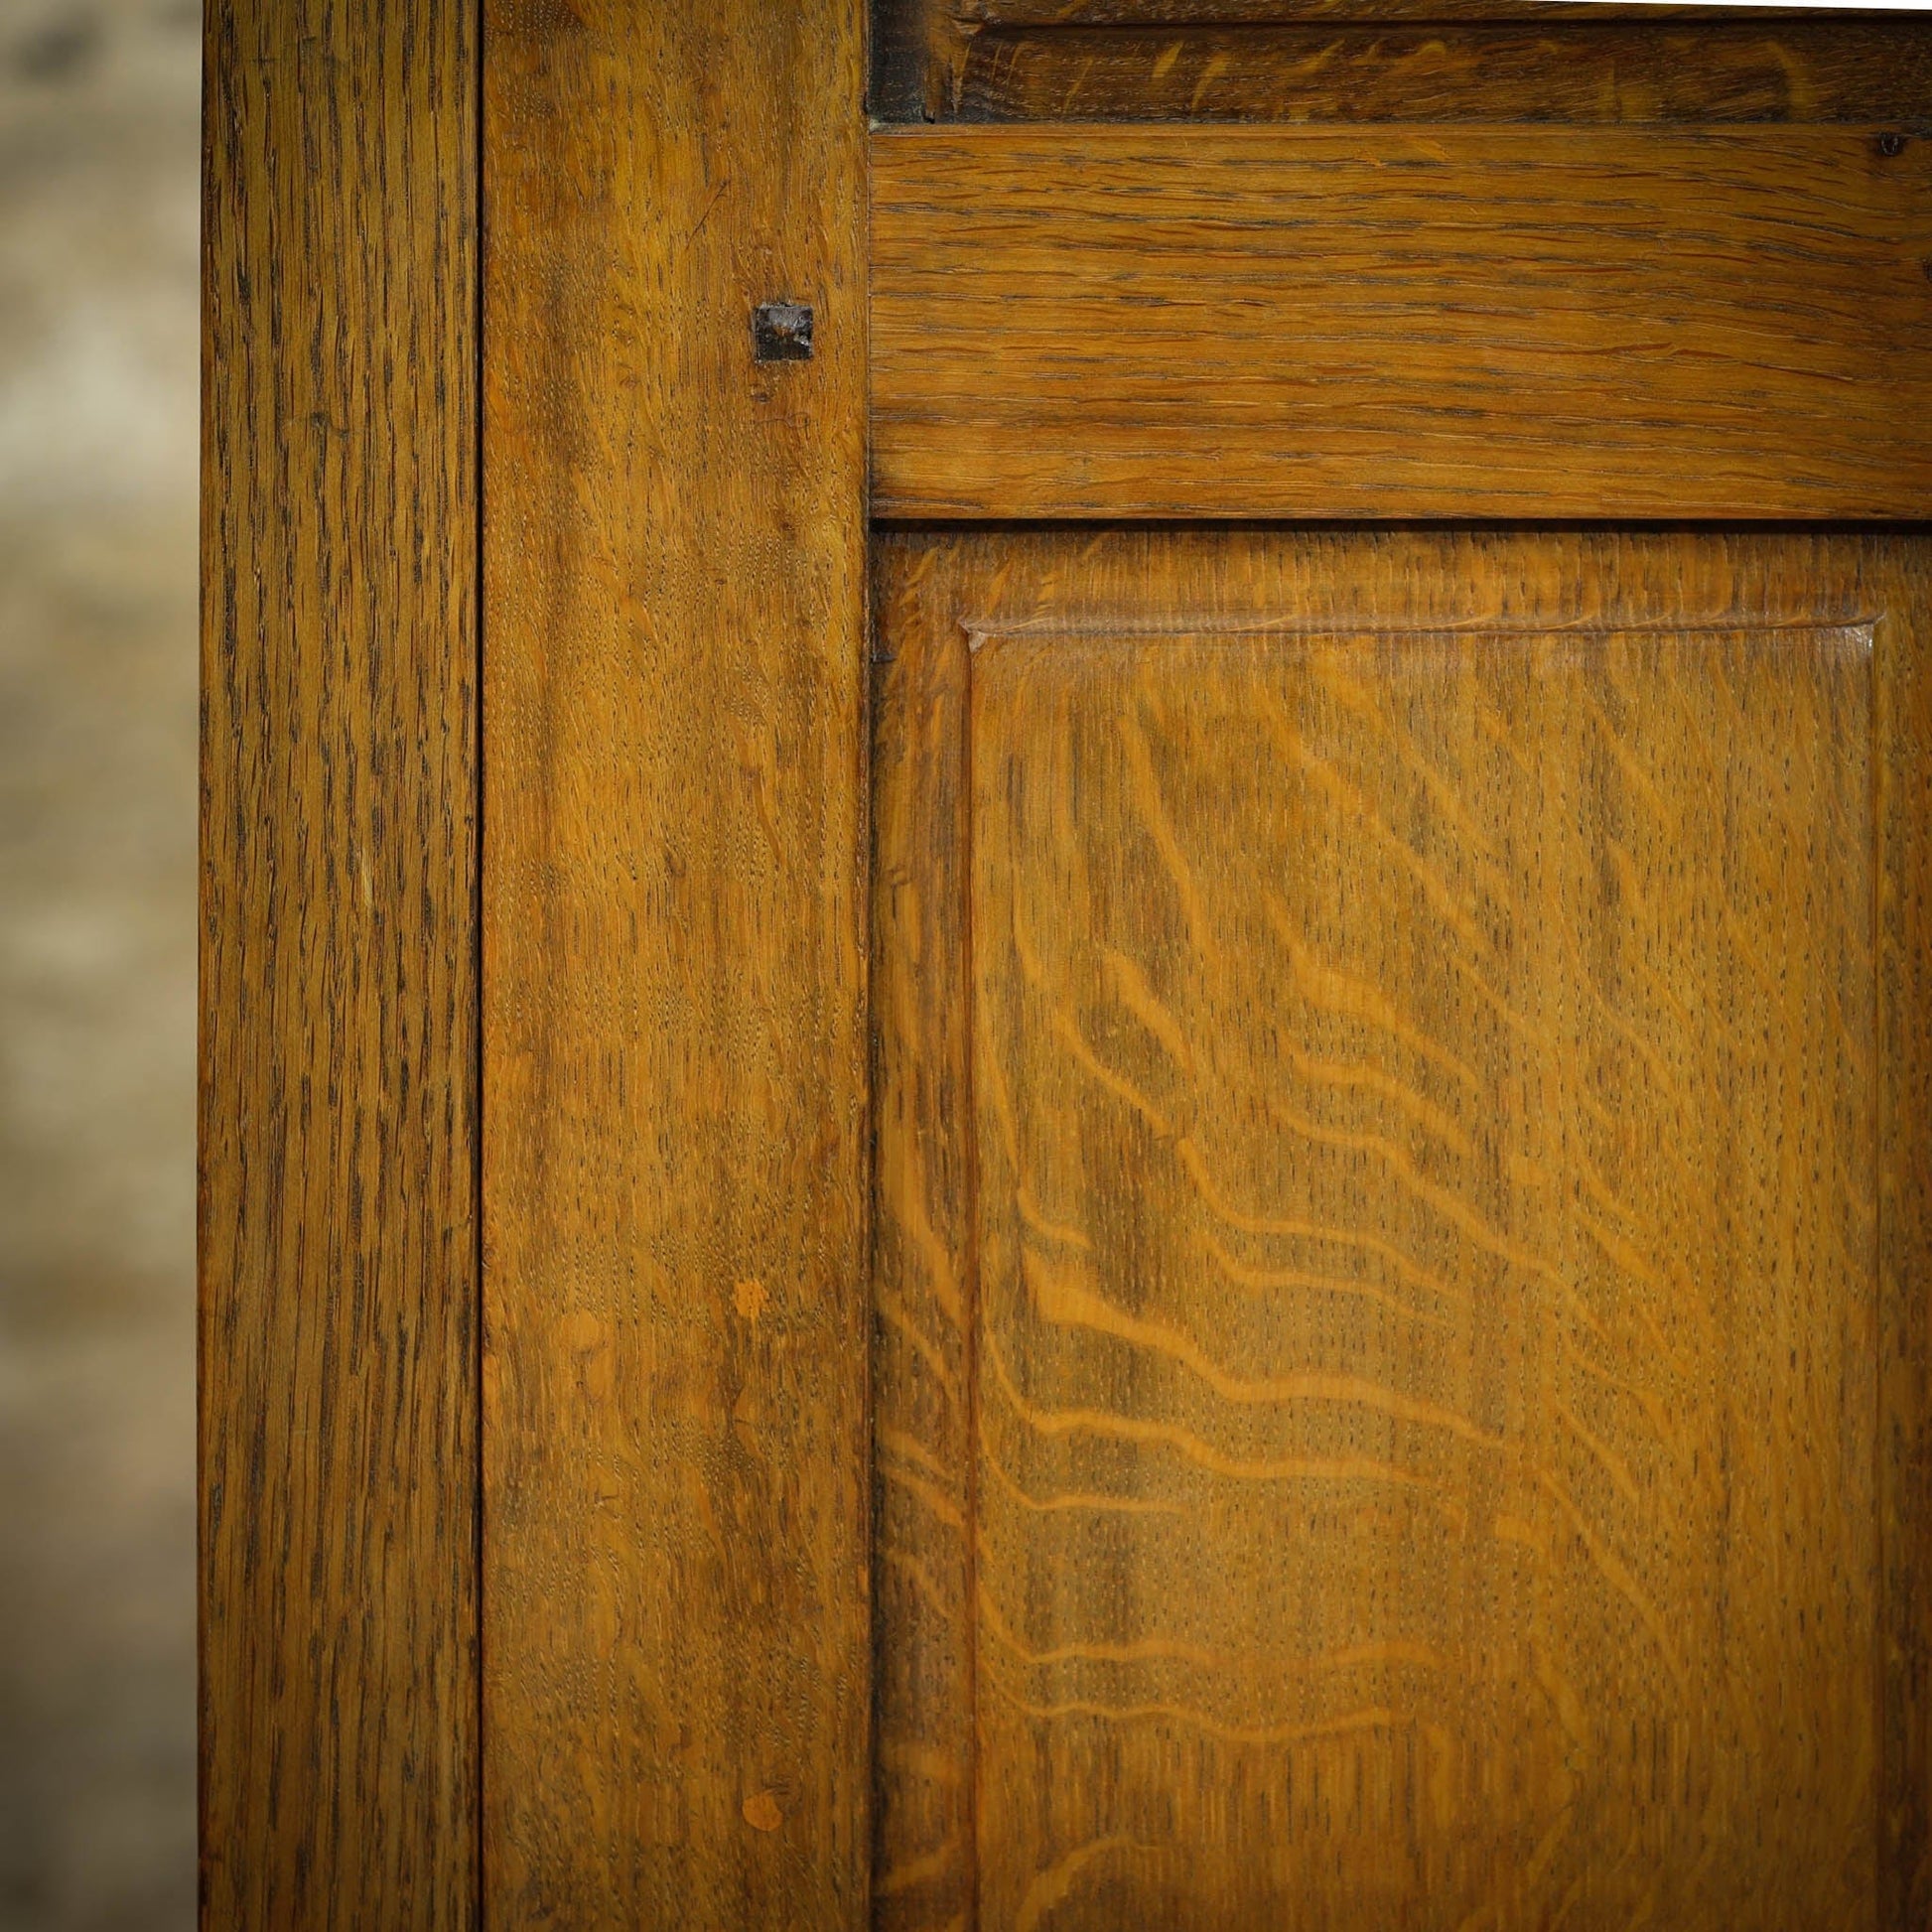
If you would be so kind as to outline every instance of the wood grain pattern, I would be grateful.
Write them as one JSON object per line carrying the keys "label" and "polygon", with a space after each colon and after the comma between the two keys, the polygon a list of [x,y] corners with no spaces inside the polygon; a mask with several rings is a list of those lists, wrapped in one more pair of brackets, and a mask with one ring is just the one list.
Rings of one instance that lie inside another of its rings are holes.
{"label": "wood grain pattern", "polygon": [[[1847,69],[1827,49],[1832,34],[1852,41],[1865,28],[1899,27],[1895,17],[1814,9],[1641,4],[1568,0],[873,0],[873,113],[888,121],[974,119],[975,72],[983,76],[1016,49],[1050,71],[1091,68],[1080,89],[1096,85],[1124,105],[1164,75],[1117,52],[1125,36],[1147,37],[1186,60],[1217,30],[1344,25],[1376,30],[1413,22],[1442,35],[1449,69],[1464,22],[1482,30],[1522,23],[1559,36],[1564,50],[1549,76],[1561,95],[1570,92],[1558,68],[1584,52],[1569,32],[1636,24],[1641,35],[1664,24],[1711,30],[1712,80],[1724,91],[1726,48],[1758,32],[1787,51],[1817,47],[1830,73]],[[1811,118],[1808,78],[1814,56],[1801,53],[1791,71],[1793,118]],[[1219,42],[1232,67],[1243,62],[1248,42]],[[1170,86],[1165,93],[1185,116],[1198,106]],[[1696,81],[1673,73],[1665,83],[1674,91]],[[1691,75],[1703,69],[1705,43],[1699,44]],[[1811,40],[1815,21],[1824,45]]]}
{"label": "wood grain pattern", "polygon": [[1370,146],[1346,129],[1095,127],[906,129],[875,136],[873,167],[873,469],[875,513],[888,517],[1851,517],[1923,515],[1932,499],[1932,142],[1883,143],[1852,130],[1384,129]]}
{"label": "wood grain pattern", "polygon": [[881,1923],[1013,1925],[1457,1923],[1762,1927],[1909,1923],[1926,1890],[1925,1310],[1927,1048],[1915,992],[1932,833],[1922,778],[1932,576],[1922,541],[1879,538],[1384,534],[906,535],[882,544],[876,889]]}
{"label": "wood grain pattern", "polygon": [[[519,1926],[851,1927],[863,1921],[867,1872],[866,1104],[862,904],[865,564],[862,17],[854,3],[642,8],[620,0],[489,0],[485,36],[485,325],[484,1481],[485,1865],[491,1919]],[[753,308],[779,300],[815,309],[811,361],[755,362]]]}
{"label": "wood grain pattern", "polygon": [[1020,25],[1076,28],[1100,25],[1172,26],[1253,24],[1313,19],[1409,19],[1566,22],[1610,19],[1695,20],[1720,24],[1740,18],[1784,21],[1832,16],[1854,23],[1881,18],[1878,10],[1841,10],[1818,7],[1680,3],[1676,0],[910,0],[910,4],[948,15],[966,29]]}
{"label": "wood grain pattern", "polygon": [[1901,14],[1880,25],[1812,20],[1670,23],[1621,19],[1568,23],[1361,21],[1222,27],[983,28],[964,43],[963,54],[941,85],[945,119],[968,121],[1500,122],[1596,124],[1865,123],[1924,131],[1932,120],[1932,22]]}
{"label": "wood grain pattern", "polygon": [[211,0],[206,20],[200,1302],[203,1923],[211,1928],[465,1928],[477,1923],[476,597],[476,38],[467,9],[403,0],[372,11],[316,0]]}

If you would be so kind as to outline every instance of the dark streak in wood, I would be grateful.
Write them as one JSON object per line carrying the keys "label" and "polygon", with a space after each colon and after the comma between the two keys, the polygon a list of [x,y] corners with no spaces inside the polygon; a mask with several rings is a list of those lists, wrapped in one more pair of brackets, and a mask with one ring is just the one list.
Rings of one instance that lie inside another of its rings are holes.
{"label": "dark streak in wood", "polygon": [[1881,1304],[1879,1490],[1884,1596],[1878,1688],[1882,1717],[1879,1926],[1886,1928],[1932,1925],[1932,628],[1921,611],[1898,611],[1879,627],[1876,829],[1883,861],[1876,921],[1880,1031],[1878,1262]]}

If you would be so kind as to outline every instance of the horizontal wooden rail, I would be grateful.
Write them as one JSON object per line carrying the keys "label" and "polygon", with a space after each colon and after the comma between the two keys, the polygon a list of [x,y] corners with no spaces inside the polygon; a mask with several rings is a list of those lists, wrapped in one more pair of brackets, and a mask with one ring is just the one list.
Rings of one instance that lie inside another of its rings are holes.
{"label": "horizontal wooden rail", "polygon": [[953,126],[876,133],[872,158],[874,512],[888,518],[1108,517],[1912,518],[1932,514],[1932,143],[1882,129],[1066,127]]}

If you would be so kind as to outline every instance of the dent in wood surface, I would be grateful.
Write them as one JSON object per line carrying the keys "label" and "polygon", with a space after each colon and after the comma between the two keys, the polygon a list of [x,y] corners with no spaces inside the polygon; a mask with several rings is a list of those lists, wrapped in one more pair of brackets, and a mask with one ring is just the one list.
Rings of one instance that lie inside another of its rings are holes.
{"label": "dent in wood surface", "polygon": [[476,1179],[476,36],[466,9],[398,0],[371,33],[361,11],[309,0],[214,0],[206,18],[201,1184],[202,1917],[208,1928],[467,1928],[478,1920]]}
{"label": "dent in wood surface", "polygon": [[886,679],[879,744],[879,1370],[881,1923],[942,1925],[974,1894],[984,1923],[1246,1922],[1293,1906],[1300,1924],[1493,1914],[1499,1923],[1808,1925],[1871,1919],[1923,1883],[1924,1633],[1922,1190],[1905,1178],[1924,1130],[1917,1029],[1894,1004],[1881,1036],[1900,1066],[1882,1170],[1909,1199],[1877,1253],[1878,870],[1915,880],[1929,842],[1922,816],[1873,846],[1873,755],[1925,624],[1923,571],[1900,545],[1700,539],[897,539],[881,552]]}
{"label": "dent in wood surface", "polygon": [[[864,1917],[867,1830],[863,816],[863,33],[856,3],[675,7],[490,0],[485,35],[485,1846],[490,1917],[506,1924],[850,1927]],[[811,360],[756,361],[752,313],[778,298],[814,312]]]}
{"label": "dent in wood surface", "polygon": [[1375,136],[1324,127],[941,127],[881,133],[872,142],[874,513],[889,517],[1847,517],[1919,515],[1932,503],[1932,143],[1850,129],[1391,128]]}

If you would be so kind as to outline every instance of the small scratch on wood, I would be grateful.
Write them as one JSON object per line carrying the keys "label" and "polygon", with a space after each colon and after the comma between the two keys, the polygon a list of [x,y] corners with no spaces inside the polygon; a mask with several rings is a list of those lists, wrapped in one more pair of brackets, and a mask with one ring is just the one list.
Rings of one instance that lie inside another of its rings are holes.
{"label": "small scratch on wood", "polygon": [[688,250],[695,242],[721,198],[732,185],[732,178],[727,176],[708,199],[696,222],[686,236],[684,246]]}

